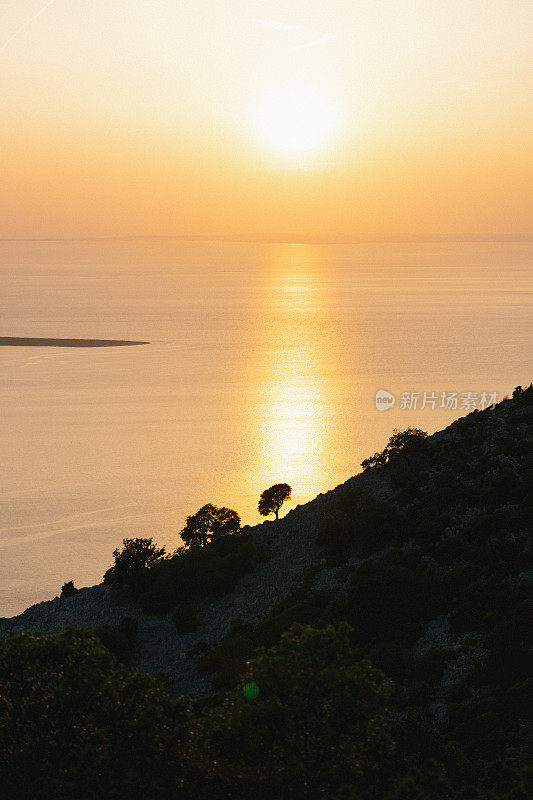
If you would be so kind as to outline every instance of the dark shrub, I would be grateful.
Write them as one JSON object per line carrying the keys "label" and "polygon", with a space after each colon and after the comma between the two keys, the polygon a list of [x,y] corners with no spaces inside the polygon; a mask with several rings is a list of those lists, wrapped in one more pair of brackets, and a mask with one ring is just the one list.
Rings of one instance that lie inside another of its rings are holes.
{"label": "dark shrub", "polygon": [[137,634],[138,628],[138,623],[136,619],[131,617],[125,617],[118,626],[102,625],[89,628],[109,651],[115,655],[118,660],[123,663],[127,663],[131,658],[136,649],[138,642]]}
{"label": "dark shrub", "polygon": [[509,529],[511,519],[511,515],[509,511],[500,509],[496,509],[490,512],[484,511],[478,513],[471,517],[463,529],[462,536],[466,543],[482,544],[485,545],[491,537]]}
{"label": "dark shrub", "polygon": [[137,538],[135,539],[123,539],[123,550],[116,549],[113,553],[115,564],[104,574],[104,582],[113,584],[115,588],[132,598],[137,597],[145,588],[148,572],[165,557],[165,548],[157,548],[152,538]]}
{"label": "dark shrub", "polygon": [[60,597],[65,598],[71,597],[78,593],[79,590],[75,587],[73,580],[66,582],[62,585]]}
{"label": "dark shrub", "polygon": [[198,628],[198,615],[196,605],[189,603],[180,603],[172,609],[171,616],[176,629],[177,633],[181,635],[193,632]]}
{"label": "dark shrub", "polygon": [[377,642],[373,642],[364,646],[354,648],[355,657],[359,660],[367,660],[374,666],[382,671],[394,681],[404,681],[414,662],[413,654],[410,642],[404,640],[402,636]]}
{"label": "dark shrub", "polygon": [[447,662],[453,654],[441,649],[432,646],[429,650],[413,659],[412,668],[410,674],[414,680],[423,681],[427,681],[432,684],[438,683],[442,676],[442,674]]}
{"label": "dark shrub", "polygon": [[195,658],[200,655],[203,655],[210,652],[211,648],[208,643],[204,640],[200,640],[194,645],[186,651],[186,659],[191,660]]}
{"label": "dark shrub", "polygon": [[[445,530],[451,523],[451,519],[447,508],[442,506],[441,498],[436,499],[435,495],[429,495],[427,504],[424,500],[418,503],[409,511],[408,520],[408,534],[414,541],[422,544],[426,544],[437,541],[443,534]],[[438,504],[438,507],[432,504],[432,500]],[[444,493],[450,492],[448,489],[443,489]]]}
{"label": "dark shrub", "polygon": [[511,467],[503,467],[482,479],[480,490],[480,499],[483,504],[492,507],[515,503],[520,501],[526,491],[521,478]]}
{"label": "dark shrub", "polygon": [[346,487],[340,492],[322,519],[317,537],[317,543],[324,548],[328,562],[332,565],[341,563],[349,558],[352,552],[361,557],[365,557],[390,545],[399,543],[404,536],[404,517],[392,504],[377,499],[373,494],[359,487]]}
{"label": "dark shrub", "polygon": [[224,636],[213,650],[200,656],[197,666],[199,671],[209,673],[217,673],[213,682],[214,688],[229,688],[235,686],[245,670],[247,662],[254,650],[256,643],[253,627],[238,619],[232,621],[229,632]]}
{"label": "dark shrub", "polygon": [[316,625],[324,609],[309,602],[293,601],[279,610],[273,609],[271,613],[257,628],[257,637],[262,646],[269,647],[278,644],[282,635],[295,623]]}
{"label": "dark shrub", "polygon": [[449,601],[449,591],[443,578],[434,566],[421,560],[419,553],[394,551],[377,561],[367,561],[353,573],[347,595],[337,606],[335,613],[348,621],[354,630],[355,641],[374,641],[384,638],[391,632],[419,624],[436,616],[444,611]]}
{"label": "dark shrub", "polygon": [[279,643],[281,637],[295,623],[318,625],[323,616],[329,593],[308,591],[305,601],[297,599],[300,591],[297,587],[292,595],[274,606],[270,613],[255,629],[241,620],[233,620],[229,631],[212,651],[206,647],[206,651],[201,653],[198,665],[200,671],[216,674],[213,683],[216,688],[230,688],[235,686],[245,670],[248,660],[257,646],[270,647]]}
{"label": "dark shrub", "polygon": [[521,407],[533,405],[533,383],[524,389],[520,386],[516,387],[513,392],[512,397],[515,406]]}

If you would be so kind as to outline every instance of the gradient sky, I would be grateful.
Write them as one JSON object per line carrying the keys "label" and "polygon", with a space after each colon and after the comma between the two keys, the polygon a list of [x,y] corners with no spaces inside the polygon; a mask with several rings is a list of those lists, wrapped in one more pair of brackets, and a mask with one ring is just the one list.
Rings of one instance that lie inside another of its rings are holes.
{"label": "gradient sky", "polygon": [[[148,235],[233,235],[279,237],[478,235],[531,234],[533,101],[532,54],[533,4],[519,0],[319,0],[157,0],[2,0],[0,7],[0,237],[46,237]],[[288,153],[269,147],[257,126],[257,111],[265,97],[281,97],[287,92],[310,92],[331,109],[332,136],[312,153]]]}

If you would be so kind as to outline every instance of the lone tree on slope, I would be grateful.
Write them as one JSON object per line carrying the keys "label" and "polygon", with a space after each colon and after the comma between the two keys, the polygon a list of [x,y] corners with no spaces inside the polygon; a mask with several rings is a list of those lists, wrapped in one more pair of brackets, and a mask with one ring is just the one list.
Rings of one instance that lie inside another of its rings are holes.
{"label": "lone tree on slope", "polygon": [[213,539],[223,535],[230,535],[236,533],[240,530],[241,521],[239,515],[233,510],[225,507],[219,508],[211,504],[206,504],[194,515],[187,517],[186,525],[180,533],[182,539],[186,547],[195,546],[205,546]]}
{"label": "lone tree on slope", "polygon": [[278,520],[278,513],[284,501],[290,498],[292,490],[290,486],[284,483],[274,485],[263,491],[260,497],[258,508],[259,513],[263,516],[267,516],[274,512]]}

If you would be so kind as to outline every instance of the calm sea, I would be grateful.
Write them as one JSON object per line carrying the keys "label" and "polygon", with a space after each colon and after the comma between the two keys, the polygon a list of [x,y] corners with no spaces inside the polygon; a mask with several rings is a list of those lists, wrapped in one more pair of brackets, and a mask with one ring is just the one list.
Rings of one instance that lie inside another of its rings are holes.
{"label": "calm sea", "polygon": [[[384,446],[393,429],[416,425],[433,433],[464,413],[463,400],[480,406],[483,391],[501,398],[532,379],[532,243],[448,243],[349,245],[266,244],[164,241],[0,242],[0,336],[148,340],[145,346],[108,348],[0,347],[1,466],[0,509],[0,615],[16,614],[29,604],[56,595],[65,579],[81,586],[99,582],[123,537],[150,536],[173,550],[186,517],[207,502],[234,507],[248,524],[260,521],[256,509],[259,493],[274,482],[289,482],[293,488],[292,508],[358,473],[361,460]],[[376,410],[375,393],[380,389],[394,394],[397,403],[386,411]]]}

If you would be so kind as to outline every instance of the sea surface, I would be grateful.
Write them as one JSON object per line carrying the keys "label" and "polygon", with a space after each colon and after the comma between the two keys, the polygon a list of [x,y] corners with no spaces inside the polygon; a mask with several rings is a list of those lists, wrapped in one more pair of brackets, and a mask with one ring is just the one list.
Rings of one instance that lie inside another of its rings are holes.
{"label": "sea surface", "polygon": [[[292,485],[293,496],[282,512],[327,490],[360,471],[360,460],[383,448],[394,429],[415,426],[434,432],[496,394],[498,400],[533,379],[532,296],[532,242],[319,245],[139,240],[103,241],[0,241],[0,337],[137,341],[150,343],[133,346],[55,346],[51,342],[0,346],[0,617],[18,613],[30,604],[56,595],[65,579],[83,587],[100,581],[124,537],[150,536],[173,551],[186,517],[208,501],[237,509],[244,523],[258,523],[257,503],[261,490],[278,481]],[[376,409],[375,394],[381,389],[395,395],[395,406],[384,411]]]}

